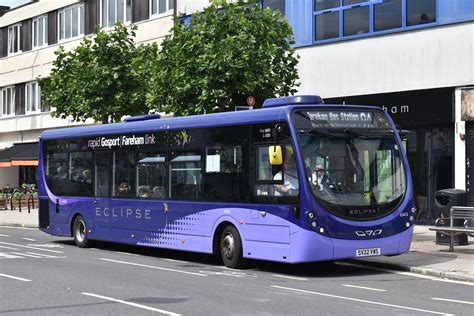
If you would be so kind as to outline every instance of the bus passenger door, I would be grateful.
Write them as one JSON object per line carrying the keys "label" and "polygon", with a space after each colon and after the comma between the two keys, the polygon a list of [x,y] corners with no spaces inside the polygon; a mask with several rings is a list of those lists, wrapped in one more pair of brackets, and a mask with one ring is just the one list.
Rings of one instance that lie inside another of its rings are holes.
{"label": "bus passenger door", "polygon": [[93,213],[95,231],[100,239],[110,239],[110,217],[111,213],[109,204],[110,198],[111,171],[109,167],[111,160],[111,153],[108,151],[98,151],[95,153],[94,176],[94,186],[95,190],[93,200]]}

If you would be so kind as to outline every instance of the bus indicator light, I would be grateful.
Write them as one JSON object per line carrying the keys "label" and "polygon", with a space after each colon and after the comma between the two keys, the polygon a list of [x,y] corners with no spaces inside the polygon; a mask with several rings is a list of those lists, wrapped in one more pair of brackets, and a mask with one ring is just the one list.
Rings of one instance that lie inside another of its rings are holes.
{"label": "bus indicator light", "polygon": [[238,222],[242,225],[245,223],[243,222],[245,221],[241,220]]}

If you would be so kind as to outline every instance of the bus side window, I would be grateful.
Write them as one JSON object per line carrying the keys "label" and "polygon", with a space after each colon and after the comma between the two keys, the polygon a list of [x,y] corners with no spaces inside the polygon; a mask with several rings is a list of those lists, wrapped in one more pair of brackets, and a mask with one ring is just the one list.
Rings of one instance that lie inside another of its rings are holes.
{"label": "bus side window", "polygon": [[199,200],[201,197],[201,154],[200,150],[195,150],[191,151],[185,150],[187,151],[176,151],[172,152],[169,168],[170,170],[169,174],[170,178],[170,198],[177,200]]}
{"label": "bus side window", "polygon": [[95,191],[95,196],[102,197],[108,197],[110,193],[109,192],[109,187],[110,171],[109,167],[110,163],[110,151],[99,151],[95,153],[94,177]]}
{"label": "bus side window", "polygon": [[135,150],[118,150],[113,152],[113,186],[113,196],[127,198],[136,197],[136,167]]}
{"label": "bus side window", "polygon": [[137,190],[137,195],[139,198],[150,199],[167,199],[167,180],[165,163],[166,161],[166,156],[164,152],[160,153],[140,153],[137,168],[138,183]]}

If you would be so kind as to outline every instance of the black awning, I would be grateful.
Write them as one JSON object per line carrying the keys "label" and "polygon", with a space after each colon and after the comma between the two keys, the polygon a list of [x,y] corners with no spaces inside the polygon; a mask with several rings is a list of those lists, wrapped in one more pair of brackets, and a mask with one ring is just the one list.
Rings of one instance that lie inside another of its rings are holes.
{"label": "black awning", "polygon": [[15,144],[11,147],[0,151],[0,162],[9,162],[17,160],[38,160],[38,141],[33,143],[19,143]]}

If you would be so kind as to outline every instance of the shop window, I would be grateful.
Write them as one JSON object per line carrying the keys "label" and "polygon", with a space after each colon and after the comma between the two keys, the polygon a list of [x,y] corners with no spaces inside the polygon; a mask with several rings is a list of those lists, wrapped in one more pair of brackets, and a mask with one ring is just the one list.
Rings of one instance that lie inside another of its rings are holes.
{"label": "shop window", "polygon": [[324,10],[339,7],[340,5],[340,0],[315,0],[314,3],[314,7],[316,11]]}
{"label": "shop window", "polygon": [[32,45],[34,49],[35,48],[41,47],[47,45],[47,16],[39,16],[41,17],[34,18],[32,24],[32,33],[33,41]]}
{"label": "shop window", "polygon": [[413,26],[436,22],[436,0],[406,0],[406,15],[407,19],[406,24],[408,26]]}
{"label": "shop window", "polygon": [[337,12],[332,12],[320,14],[315,16],[316,34],[316,41],[330,39],[339,37],[339,11],[335,11]]}
{"label": "shop window", "polygon": [[356,35],[368,33],[371,30],[369,25],[370,19],[369,6],[364,6],[362,7],[357,7],[345,10],[343,11],[344,17],[344,36]]}
{"label": "shop window", "polygon": [[8,53],[9,55],[14,54],[21,52],[21,43],[22,23],[14,25],[8,27]]}
{"label": "shop window", "polygon": [[402,27],[402,0],[386,0],[381,3],[374,5],[374,31],[381,31],[400,28]]}
{"label": "shop window", "polygon": [[158,15],[173,11],[174,9],[174,1],[172,0],[151,0],[151,15]]}

